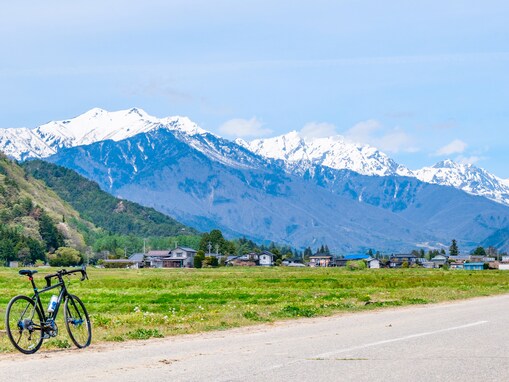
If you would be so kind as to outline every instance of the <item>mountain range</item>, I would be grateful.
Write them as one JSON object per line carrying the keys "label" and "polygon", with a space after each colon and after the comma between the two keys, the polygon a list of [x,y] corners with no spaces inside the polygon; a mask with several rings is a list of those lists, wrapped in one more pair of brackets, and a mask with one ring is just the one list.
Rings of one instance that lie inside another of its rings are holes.
{"label": "mountain range", "polygon": [[73,119],[51,122],[32,129],[0,129],[0,150],[19,160],[41,158],[70,168],[95,181],[105,190],[113,194],[154,208],[200,230],[218,227],[232,235],[244,235],[258,240],[283,242],[300,247],[325,243],[339,251],[352,251],[370,248],[385,250],[446,246],[453,237],[468,249],[509,226],[509,182],[473,166],[446,161],[413,172],[373,147],[351,143],[339,136],[327,138],[310,139],[293,132],[279,137],[247,142],[242,140],[230,141],[202,129],[186,117],[154,118],[138,108],[115,112],[94,109]]}

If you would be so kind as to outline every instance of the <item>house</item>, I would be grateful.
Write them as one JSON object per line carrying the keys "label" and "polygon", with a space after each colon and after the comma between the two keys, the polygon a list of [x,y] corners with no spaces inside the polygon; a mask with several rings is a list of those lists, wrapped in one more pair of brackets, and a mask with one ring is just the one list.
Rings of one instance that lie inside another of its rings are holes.
{"label": "house", "polygon": [[449,261],[454,262],[463,263],[467,261],[472,261],[470,256],[466,255],[467,256],[461,255],[457,255],[459,256],[449,256]]}
{"label": "house", "polygon": [[164,260],[167,266],[165,266],[163,261],[163,267],[184,268],[190,268],[194,267],[194,258],[197,252],[197,251],[191,248],[187,247],[182,247],[178,246],[171,250],[168,258]]}
{"label": "house", "polygon": [[369,258],[365,260],[367,264],[367,267],[371,269],[378,269],[381,267],[380,262],[380,260],[372,257],[369,257]]}
{"label": "house", "polygon": [[177,247],[171,250],[167,250],[149,251],[146,255],[146,261],[151,267],[156,268],[190,268],[194,267],[194,257],[197,251],[191,248],[185,247]]}
{"label": "house", "polygon": [[459,261],[455,261],[450,263],[450,269],[464,269],[464,262]]}
{"label": "house", "polygon": [[509,270],[509,262],[501,262],[503,263],[499,263],[498,268],[500,270]]}
{"label": "house", "polygon": [[332,256],[330,255],[314,255],[309,257],[310,261],[308,266],[315,267],[327,267],[332,265]]}
{"label": "house", "polygon": [[247,254],[243,255],[236,255],[228,256],[225,262],[225,265],[230,266],[256,266],[256,263],[254,259]]}
{"label": "house", "polygon": [[446,256],[442,255],[438,255],[434,257],[430,260],[430,261],[434,263],[436,268],[437,266],[438,268],[442,267],[446,264],[448,260]]}
{"label": "house", "polygon": [[259,254],[258,255],[258,265],[261,266],[272,266],[274,265],[274,261],[275,255],[272,253],[268,251],[263,251]]}
{"label": "house", "polygon": [[247,266],[274,266],[274,261],[275,255],[269,251],[263,251],[259,253],[253,252],[237,256],[228,256],[225,263],[226,265]]}
{"label": "house", "polygon": [[297,257],[295,258],[288,258],[282,261],[282,265],[285,266],[304,266],[302,259]]}
{"label": "house", "polygon": [[129,258],[130,262],[131,260],[135,266],[135,268],[141,268],[145,267],[145,254],[143,253],[133,253]]}
{"label": "house", "polygon": [[163,268],[163,258],[168,257],[169,255],[169,251],[167,250],[162,251],[160,250],[150,250],[146,255],[146,261],[151,268]]}
{"label": "house", "polygon": [[482,262],[466,262],[463,264],[463,268],[466,270],[483,270],[484,268],[484,263]]}
{"label": "house", "polygon": [[408,266],[411,266],[417,263],[417,258],[415,255],[409,254],[392,254],[390,258],[389,267],[392,268],[397,268],[402,267],[404,263],[408,264]]}

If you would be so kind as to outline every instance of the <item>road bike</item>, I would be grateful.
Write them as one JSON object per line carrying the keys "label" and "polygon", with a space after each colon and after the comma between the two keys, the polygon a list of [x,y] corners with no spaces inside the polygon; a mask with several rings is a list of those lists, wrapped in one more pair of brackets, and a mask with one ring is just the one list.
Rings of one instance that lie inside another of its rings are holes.
{"label": "road bike", "polygon": [[[45,275],[46,287],[40,290],[36,287],[33,276],[38,270],[20,270],[19,275],[28,276],[35,294],[31,297],[20,295],[13,297],[8,304],[6,312],[6,330],[8,337],[16,349],[25,354],[33,354],[41,347],[43,340],[58,336],[58,329],[56,319],[61,304],[64,303],[64,320],[67,331],[73,343],[79,348],[84,348],[90,345],[92,333],[89,315],[81,299],[68,292],[64,276],[70,276],[77,273],[81,273],[81,282],[88,278],[86,267],[69,271],[62,269],[53,274]],[[58,295],[52,295],[47,311],[43,307],[40,294],[60,287]],[[51,282],[54,278],[58,280],[53,286]]]}

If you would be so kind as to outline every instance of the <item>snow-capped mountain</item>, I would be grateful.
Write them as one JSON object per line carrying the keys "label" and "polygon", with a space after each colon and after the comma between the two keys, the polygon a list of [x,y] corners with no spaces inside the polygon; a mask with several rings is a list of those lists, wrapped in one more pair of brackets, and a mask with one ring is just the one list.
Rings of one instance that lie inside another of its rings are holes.
{"label": "snow-capped mountain", "polygon": [[7,128],[5,129],[0,129],[0,150],[4,152],[7,156],[20,160],[24,160],[28,158],[40,158],[49,156],[55,154],[56,150],[47,145],[40,137],[35,134],[33,130],[26,128]]}
{"label": "snow-capped mountain", "polygon": [[438,163],[431,167],[427,167],[414,171],[414,175],[420,180],[429,183],[451,186],[473,195],[483,196],[490,199],[504,204],[509,205],[509,181],[501,179],[491,174],[485,170],[469,164],[460,164],[450,160],[446,160]]}
{"label": "snow-capped mountain", "polygon": [[[254,168],[267,165],[262,158],[278,161],[288,173],[299,176],[307,174],[313,177],[318,176],[314,172],[317,168],[339,170],[350,170],[363,175],[376,176],[402,176],[415,177],[424,182],[455,187],[473,195],[479,195],[509,206],[509,180],[503,180],[475,166],[457,164],[451,161],[440,162],[434,166],[412,171],[396,162],[382,152],[371,146],[354,144],[340,136],[324,138],[313,138],[305,137],[295,131],[273,138],[255,140],[248,142],[239,139],[234,142],[229,141],[204,130],[187,117],[177,116],[162,118],[156,118],[137,108],[112,112],[96,108],[71,119],[49,122],[34,129],[22,128],[0,129],[0,150],[9,156],[19,160],[50,157],[64,148],[86,145],[107,140],[121,141],[139,134],[162,129],[172,131],[189,145],[221,163],[238,168]],[[318,175],[324,177],[327,170]]]}
{"label": "snow-capped mountain", "polygon": [[248,142],[237,140],[239,144],[243,145],[259,155],[270,158],[282,160],[287,168],[296,173],[302,173],[318,165],[340,170],[346,169],[365,175],[389,176],[390,175],[411,176],[411,171],[395,162],[385,154],[375,148],[368,145],[359,145],[349,142],[340,135],[326,138],[305,138],[295,131],[284,135],[267,139],[259,139]]}
{"label": "snow-capped mountain", "polygon": [[186,117],[176,116],[159,119],[149,115],[141,109],[135,108],[113,112],[109,112],[100,108],[95,108],[83,114],[71,119],[50,122],[33,129],[22,128],[0,129],[0,147],[6,154],[19,160],[30,158],[42,158],[55,154],[59,149],[84,145],[106,140],[120,141],[138,134],[160,128],[178,131],[183,134],[191,136],[207,133]]}

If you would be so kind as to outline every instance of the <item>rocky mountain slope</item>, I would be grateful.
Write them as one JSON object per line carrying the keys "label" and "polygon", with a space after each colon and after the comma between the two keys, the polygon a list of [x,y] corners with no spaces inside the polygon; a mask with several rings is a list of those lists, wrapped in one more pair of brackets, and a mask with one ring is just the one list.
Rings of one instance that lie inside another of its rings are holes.
{"label": "rocky mountain slope", "polygon": [[[261,241],[268,240],[302,247],[326,243],[336,251],[351,251],[372,248],[388,251],[447,245],[454,236],[464,247],[471,247],[495,231],[509,224],[509,208],[483,198],[471,196],[453,188],[424,183],[414,178],[395,176],[380,177],[363,175],[347,170],[336,170],[323,166],[316,166],[304,176],[291,175],[278,163],[263,158],[232,142],[204,133],[189,139],[174,131],[159,128],[118,142],[108,141],[62,150],[48,160],[77,171],[113,194],[157,209],[201,230],[207,230],[218,227],[232,235],[244,235]],[[199,149],[188,142],[201,142]],[[206,144],[210,146],[208,151],[202,147]]]}

